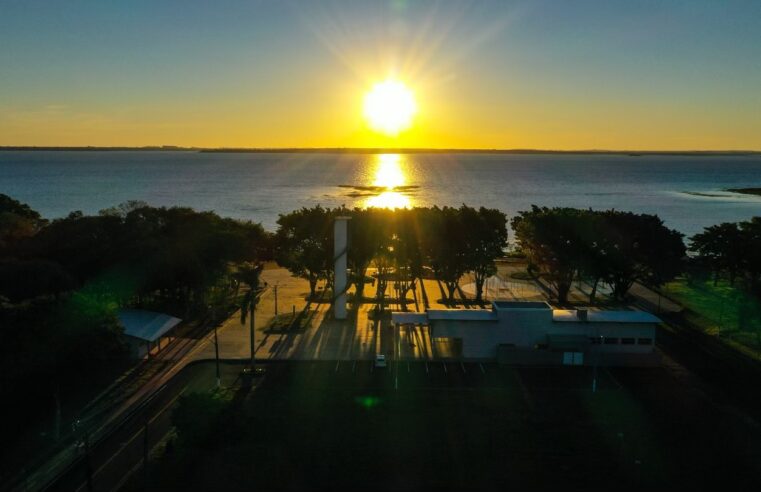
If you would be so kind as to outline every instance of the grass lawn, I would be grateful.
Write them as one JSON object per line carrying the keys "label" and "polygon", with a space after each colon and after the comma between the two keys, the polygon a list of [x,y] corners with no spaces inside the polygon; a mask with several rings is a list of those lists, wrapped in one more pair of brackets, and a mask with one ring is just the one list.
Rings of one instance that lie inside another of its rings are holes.
{"label": "grass lawn", "polygon": [[663,292],[684,306],[688,310],[685,314],[690,321],[706,333],[718,336],[746,352],[758,357],[761,353],[761,301],[737,286],[732,286],[725,280],[720,280],[715,286],[712,280],[692,280],[680,279],[663,286]]}
{"label": "grass lawn", "polygon": [[163,490],[300,490],[313,488],[339,490],[473,490],[624,489],[681,485],[703,488],[731,483],[750,488],[759,485],[759,430],[747,431],[745,422],[716,408],[672,380],[663,369],[599,370],[599,392],[591,393],[592,368],[509,368],[471,363],[403,363],[371,372],[370,363],[343,362],[271,363],[263,384],[250,394],[241,389],[215,423],[213,432],[201,443],[189,448],[177,446],[152,466],[153,488]]}

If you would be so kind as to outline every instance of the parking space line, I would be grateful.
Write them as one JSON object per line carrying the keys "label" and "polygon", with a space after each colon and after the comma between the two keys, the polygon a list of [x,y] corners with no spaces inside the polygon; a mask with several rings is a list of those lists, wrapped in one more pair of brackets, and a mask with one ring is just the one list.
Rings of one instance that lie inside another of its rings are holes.
{"label": "parking space line", "polygon": [[603,369],[605,372],[617,386],[619,390],[623,389],[623,385],[618,381],[608,369],[609,368],[603,368]]}
{"label": "parking space line", "polygon": [[339,367],[340,361],[339,359],[336,363],[336,365],[334,371],[335,372],[337,373]]}

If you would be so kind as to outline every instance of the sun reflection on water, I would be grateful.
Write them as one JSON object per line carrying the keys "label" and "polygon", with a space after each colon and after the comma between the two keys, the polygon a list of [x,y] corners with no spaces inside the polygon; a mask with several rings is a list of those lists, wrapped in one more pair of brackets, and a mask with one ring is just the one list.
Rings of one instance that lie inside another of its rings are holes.
{"label": "sun reflection on water", "polygon": [[371,186],[378,187],[379,194],[367,198],[364,204],[365,207],[387,208],[391,209],[400,208],[408,208],[412,206],[411,198],[398,188],[408,186],[407,177],[402,167],[402,157],[398,154],[381,154],[376,156],[375,167],[373,171],[374,179]]}

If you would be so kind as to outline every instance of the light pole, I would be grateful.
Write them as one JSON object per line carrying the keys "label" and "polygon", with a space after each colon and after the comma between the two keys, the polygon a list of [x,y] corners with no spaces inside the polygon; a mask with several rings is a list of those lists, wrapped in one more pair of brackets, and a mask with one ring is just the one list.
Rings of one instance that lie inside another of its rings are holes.
{"label": "light pole", "polygon": [[596,394],[597,384],[597,377],[599,361],[601,353],[601,349],[603,344],[603,337],[599,333],[599,329],[598,327],[596,338],[598,342],[597,344],[598,346],[596,350],[595,363],[593,367],[593,373],[592,392]]}
{"label": "light pole", "polygon": [[85,458],[85,468],[87,491],[92,492],[93,490],[93,477],[90,450],[89,436],[88,432],[84,427],[79,419],[77,419],[72,424],[72,429],[74,434],[80,433],[80,439],[77,444],[84,450]]}
{"label": "light pole", "polygon": [[219,353],[219,348],[217,330],[216,322],[214,325],[214,340],[215,350],[216,372],[216,386],[218,390],[221,386],[220,366]]}
{"label": "light pole", "polygon": [[214,339],[215,353],[216,379],[216,387],[218,390],[221,386],[220,368],[219,353],[219,349],[217,329],[216,309],[214,305],[210,303],[209,307],[211,314],[211,320],[213,328]]}

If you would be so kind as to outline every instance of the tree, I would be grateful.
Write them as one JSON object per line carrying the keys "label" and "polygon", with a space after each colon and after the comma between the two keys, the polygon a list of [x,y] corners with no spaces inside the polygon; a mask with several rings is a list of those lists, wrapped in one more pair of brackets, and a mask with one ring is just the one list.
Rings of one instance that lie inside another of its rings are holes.
{"label": "tree", "polygon": [[748,289],[757,294],[761,287],[761,217],[754,217],[750,220],[737,223],[725,223],[705,228],[703,232],[694,235],[691,239],[691,249],[696,252],[698,261],[708,266],[714,275],[714,281],[722,273],[727,273],[730,283],[734,283],[735,278],[742,276]]}
{"label": "tree", "polygon": [[530,211],[523,211],[510,222],[516,235],[516,239],[522,251],[524,251],[530,264],[538,267],[554,290],[558,303],[567,303],[569,292],[574,278],[582,263],[584,242],[579,233],[586,212],[571,208],[541,208],[534,205]]}
{"label": "tree", "polygon": [[611,244],[607,258],[607,272],[605,280],[612,288],[615,299],[624,300],[633,282],[640,282],[652,286],[660,286],[676,277],[682,270],[686,249],[680,232],[666,228],[659,216],[646,214],[636,214],[629,212],[608,211],[601,214],[606,226],[601,232]]}
{"label": "tree", "polygon": [[467,272],[469,268],[467,246],[464,240],[466,233],[458,210],[450,207],[439,208],[434,207],[426,213],[426,222],[429,235],[426,242],[431,266],[437,278],[444,283],[447,290],[447,300],[453,303],[455,293],[458,288],[460,278]]}
{"label": "tree", "polygon": [[577,235],[580,242],[578,275],[591,285],[588,298],[590,304],[594,304],[598,287],[608,279],[611,268],[611,259],[615,257],[615,246],[612,235],[601,213],[587,210],[579,217]]}
{"label": "tree", "polygon": [[743,254],[743,233],[737,223],[724,223],[707,227],[702,232],[694,235],[690,240],[690,249],[696,253],[699,259],[709,267],[714,277],[715,286],[721,273],[727,273],[729,280],[732,285],[742,268]]}
{"label": "tree", "polygon": [[426,213],[425,209],[417,208],[415,209],[401,209],[393,212],[394,224],[394,233],[392,237],[395,271],[395,279],[402,309],[407,311],[406,298],[411,289],[414,293],[416,280],[422,279],[424,265],[423,240],[421,236],[420,218]]}
{"label": "tree", "polygon": [[214,436],[214,430],[219,424],[219,420],[228,404],[219,392],[193,392],[180,396],[171,416],[172,422],[176,429],[178,441],[182,450],[189,453],[196,453],[199,448],[207,447]]}
{"label": "tree", "polygon": [[245,325],[247,317],[249,321],[250,341],[250,364],[252,373],[255,369],[255,323],[254,314],[261,295],[267,283],[263,284],[260,279],[261,272],[263,269],[263,264],[256,265],[249,263],[245,263],[238,268],[235,276],[238,281],[248,287],[247,291],[242,294],[240,301],[241,324]]}
{"label": "tree", "polygon": [[40,214],[32,209],[26,204],[20,202],[4,194],[0,194],[0,258],[15,254],[13,250],[17,249],[20,242],[25,239],[33,236],[43,227],[47,224],[47,220],[43,219]]}
{"label": "tree", "polygon": [[504,213],[495,209],[487,209],[482,207],[478,210],[462,205],[459,210],[460,218],[464,232],[463,240],[467,257],[467,268],[473,272],[476,289],[476,301],[480,303],[483,301],[483,289],[486,279],[498,272],[494,261],[503,254],[503,250],[507,245],[508,234],[506,224],[507,219]]}
{"label": "tree", "polygon": [[74,288],[76,284],[74,280],[61,266],[54,262],[46,260],[6,260],[0,262],[0,294],[13,302],[19,302],[41,296],[50,295],[57,297],[63,293]]}
{"label": "tree", "polygon": [[761,295],[761,217],[753,217],[751,220],[742,222],[740,224],[741,235],[740,242],[742,248],[740,254],[741,260],[740,264],[748,286],[749,290],[757,295]]}
{"label": "tree", "polygon": [[318,205],[311,208],[305,208],[286,214],[281,214],[278,220],[278,230],[275,237],[275,256],[278,263],[288,269],[292,274],[304,278],[309,282],[310,298],[314,298],[316,294],[316,285],[319,280],[330,282],[331,274],[333,267],[333,235],[332,223],[333,215],[331,211]]}
{"label": "tree", "polygon": [[350,282],[355,285],[355,297],[358,303],[362,301],[367,270],[381,247],[383,233],[382,228],[378,227],[379,213],[378,209],[358,209],[352,210],[340,209],[337,213],[341,215],[347,215],[351,217],[348,227],[348,238],[347,265],[350,272]]}

